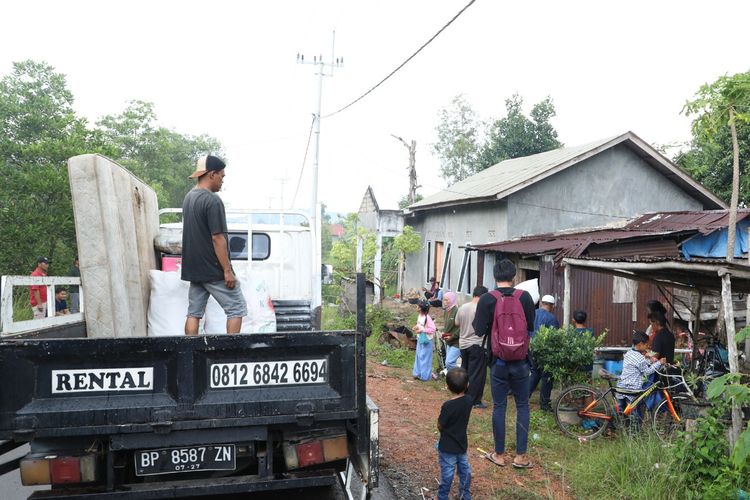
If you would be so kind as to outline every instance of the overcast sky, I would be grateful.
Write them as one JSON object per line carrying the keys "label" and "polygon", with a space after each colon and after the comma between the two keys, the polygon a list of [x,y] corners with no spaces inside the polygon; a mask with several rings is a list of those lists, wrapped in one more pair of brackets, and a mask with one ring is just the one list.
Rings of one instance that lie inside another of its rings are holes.
{"label": "overcast sky", "polygon": [[[313,66],[295,64],[298,51],[308,60],[319,53],[330,63],[335,29],[335,57],[344,57],[345,65],[323,80],[323,116],[349,103],[388,74],[454,16],[469,0],[287,1],[256,2],[220,1],[15,1],[3,2],[3,28],[0,32],[0,77],[10,73],[13,62],[28,59],[46,61],[65,74],[78,112],[93,122],[104,115],[121,112],[130,99],[153,101],[160,124],[182,133],[211,135],[223,142],[228,166],[225,199],[235,207],[253,207],[290,206],[300,175],[316,99],[317,80]],[[553,123],[563,144],[574,146],[631,130],[653,145],[689,140],[690,119],[679,114],[684,103],[703,83],[750,68],[750,45],[744,28],[750,18],[750,1],[536,1],[516,2],[478,0],[419,55],[374,92],[342,113],[322,120],[320,142],[320,199],[332,211],[355,212],[368,185],[372,186],[382,208],[393,208],[408,189],[408,151],[390,134],[417,141],[417,174],[423,196],[446,187],[431,149],[440,110],[461,92],[483,119],[504,115],[504,99],[518,91],[528,108],[550,94],[558,111]],[[305,208],[309,202],[313,148],[312,143],[294,205]]]}

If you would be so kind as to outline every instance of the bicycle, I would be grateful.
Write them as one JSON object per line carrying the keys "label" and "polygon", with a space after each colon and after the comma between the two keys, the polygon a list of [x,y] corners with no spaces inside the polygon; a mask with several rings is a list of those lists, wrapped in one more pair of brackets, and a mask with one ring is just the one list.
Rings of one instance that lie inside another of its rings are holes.
{"label": "bicycle", "polygon": [[[669,368],[679,368],[668,364],[664,371],[657,371],[656,381],[645,389],[637,390],[629,390],[617,388],[615,383],[619,378],[603,369],[599,371],[600,376],[608,382],[609,388],[604,392],[590,385],[576,385],[565,388],[556,399],[553,405],[556,423],[563,433],[582,441],[598,437],[604,433],[615,419],[624,424],[625,417],[630,417],[634,412],[643,414],[643,420],[651,422],[652,429],[662,441],[668,442],[676,431],[684,428],[680,402],[687,399],[695,401],[695,397],[686,382],[681,368],[679,374],[669,374]],[[645,400],[656,392],[664,397],[649,414]],[[615,395],[623,395],[634,396],[634,400],[621,409]]]}

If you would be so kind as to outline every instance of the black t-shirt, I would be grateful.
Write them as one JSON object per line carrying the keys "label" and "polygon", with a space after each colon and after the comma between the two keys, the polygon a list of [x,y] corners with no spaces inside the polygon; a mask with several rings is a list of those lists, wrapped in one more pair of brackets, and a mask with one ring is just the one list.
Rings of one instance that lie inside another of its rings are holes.
{"label": "black t-shirt", "polygon": [[664,357],[666,358],[668,363],[672,364],[674,360],[675,340],[674,335],[667,328],[663,328],[653,338],[651,349],[657,354],[659,358]]}
{"label": "black t-shirt", "polygon": [[61,312],[67,309],[68,309],[67,301],[64,299],[60,300],[56,299],[55,302],[55,311],[57,312]]}
{"label": "black t-shirt", "polygon": [[458,398],[449,400],[443,403],[440,413],[438,421],[440,428],[440,438],[438,446],[439,450],[445,453],[462,454],[467,452],[468,445],[467,434],[468,423],[473,403],[473,397],[465,394]]}
{"label": "black t-shirt", "polygon": [[[224,272],[218,260],[213,246],[212,235],[222,233],[227,240],[228,234],[224,205],[221,199],[215,194],[205,189],[193,189],[186,195],[183,203],[182,268],[181,278],[186,281],[197,282],[219,281],[224,279]],[[227,243],[227,259],[229,255]]]}

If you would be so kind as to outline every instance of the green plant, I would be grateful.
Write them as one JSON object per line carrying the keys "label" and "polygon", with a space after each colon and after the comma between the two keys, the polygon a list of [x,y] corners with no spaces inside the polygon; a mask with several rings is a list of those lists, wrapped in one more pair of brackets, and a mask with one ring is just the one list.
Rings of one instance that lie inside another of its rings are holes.
{"label": "green plant", "polygon": [[571,482],[576,498],[599,499],[619,498],[636,499],[683,499],[690,488],[690,480],[680,471],[679,462],[669,448],[665,448],[654,434],[644,433],[640,435],[619,434],[617,438],[588,443],[576,454],[576,459],[571,463],[563,464],[566,479]]}
{"label": "green plant", "polygon": [[593,364],[594,349],[602,343],[606,334],[606,331],[597,337],[584,333],[576,332],[572,327],[566,328],[550,328],[542,326],[531,341],[530,350],[535,362],[544,367],[545,371],[550,374],[553,380],[565,386],[586,381],[589,375],[581,369]]}
{"label": "green plant", "polygon": [[693,486],[688,493],[689,498],[713,499],[734,498],[739,487],[748,487],[747,475],[750,470],[747,463],[736,464],[731,458],[726,433],[727,427],[723,418],[728,408],[728,400],[714,400],[714,405],[705,416],[697,420],[696,429],[687,433],[675,443],[673,453],[682,470],[690,479]]}

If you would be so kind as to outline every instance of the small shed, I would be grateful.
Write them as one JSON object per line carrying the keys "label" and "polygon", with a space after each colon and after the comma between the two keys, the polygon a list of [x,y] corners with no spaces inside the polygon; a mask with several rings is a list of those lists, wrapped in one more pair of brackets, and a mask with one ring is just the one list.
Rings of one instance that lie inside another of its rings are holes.
{"label": "small shed", "polygon": [[[595,331],[610,330],[605,344],[612,346],[628,346],[632,329],[645,328],[647,300],[662,300],[679,317],[688,322],[696,321],[693,313],[696,293],[702,284],[697,280],[693,287],[671,286],[667,280],[637,280],[627,274],[593,272],[590,266],[574,266],[567,269],[563,264],[564,259],[652,263],[672,261],[671,267],[683,263],[715,265],[720,259],[713,257],[718,248],[726,252],[727,210],[660,212],[643,215],[620,226],[526,237],[508,241],[466,247],[466,253],[476,251],[481,263],[486,252],[513,259],[519,268],[518,281],[539,277],[541,293],[554,295],[560,304],[567,303],[568,313],[561,306],[555,311],[560,321],[567,323],[571,310],[584,309],[589,313],[589,324]],[[711,277],[712,285],[701,295],[701,320],[718,319],[719,291]],[[748,246],[745,234],[750,211],[744,209],[738,213],[737,256],[747,255]],[[745,311],[743,307],[735,313],[740,325],[744,323]],[[735,310],[745,298],[735,295]],[[477,272],[478,280],[487,273],[482,269]]]}

